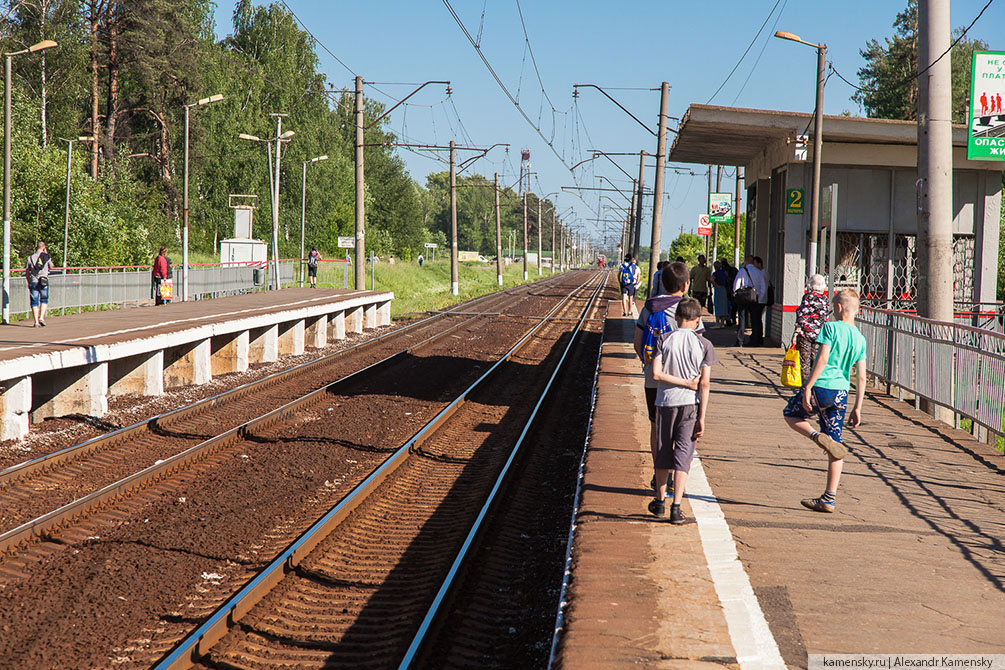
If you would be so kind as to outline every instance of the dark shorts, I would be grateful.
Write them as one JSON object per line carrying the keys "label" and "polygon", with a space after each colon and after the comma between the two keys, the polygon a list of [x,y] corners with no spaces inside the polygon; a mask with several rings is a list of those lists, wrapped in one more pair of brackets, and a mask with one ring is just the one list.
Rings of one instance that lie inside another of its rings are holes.
{"label": "dark shorts", "polygon": [[671,407],[656,407],[657,452],[654,461],[654,468],[689,472],[695,453],[694,431],[697,418],[697,405]]}
{"label": "dark shorts", "polygon": [[42,304],[48,304],[49,298],[48,286],[47,284],[43,286],[38,283],[29,284],[29,289],[30,307],[38,307]]}
{"label": "dark shorts", "polygon": [[308,265],[308,276],[311,277],[316,277],[317,275],[317,266],[312,266]]}
{"label": "dark shorts", "polygon": [[633,285],[621,285],[621,294],[623,295],[627,294],[630,297],[634,298],[636,294],[636,287]]}
{"label": "dark shorts", "polygon": [[812,415],[817,415],[821,432],[828,435],[837,442],[842,442],[842,433],[847,407],[848,391],[834,390],[818,387],[813,387],[813,397],[811,401],[811,412],[807,413],[802,405],[802,398],[803,390],[801,389],[794,394],[783,411],[783,416],[801,419],[810,419]]}
{"label": "dark shorts", "polygon": [[648,414],[650,422],[656,422],[656,415],[655,400],[657,391],[657,387],[644,387]]}

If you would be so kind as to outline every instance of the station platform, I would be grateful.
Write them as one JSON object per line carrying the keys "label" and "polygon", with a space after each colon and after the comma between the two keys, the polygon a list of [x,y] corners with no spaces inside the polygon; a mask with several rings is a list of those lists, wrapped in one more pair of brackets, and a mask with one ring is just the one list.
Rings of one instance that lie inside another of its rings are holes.
{"label": "station platform", "polygon": [[81,414],[98,418],[106,414],[108,394],[160,395],[167,388],[206,383],[215,375],[248,370],[248,364],[275,361],[281,356],[302,354],[306,347],[324,347],[329,340],[343,339],[348,333],[389,324],[392,293],[384,292],[289,288],[206,300],[170,303],[165,305],[47,317],[45,327],[34,328],[31,321],[0,326],[0,440],[19,439],[28,433],[31,423],[48,417]]}
{"label": "station platform", "polygon": [[[621,317],[607,318],[594,413],[575,528],[567,603],[555,658],[555,668],[807,668],[808,654],[847,653],[1005,653],[1000,614],[1005,610],[1005,457],[995,449],[883,393],[867,392],[861,427],[843,432],[849,451],[833,515],[804,510],[799,499],[820,495],[825,484],[826,454],[787,428],[780,412],[793,391],[780,386],[781,349],[735,348],[735,329],[708,331],[721,361],[714,369],[707,424],[689,480],[683,510],[692,523],[676,527],[647,513],[652,470],[641,368],[632,349],[635,322]],[[612,303],[608,315],[620,314],[620,305]]]}

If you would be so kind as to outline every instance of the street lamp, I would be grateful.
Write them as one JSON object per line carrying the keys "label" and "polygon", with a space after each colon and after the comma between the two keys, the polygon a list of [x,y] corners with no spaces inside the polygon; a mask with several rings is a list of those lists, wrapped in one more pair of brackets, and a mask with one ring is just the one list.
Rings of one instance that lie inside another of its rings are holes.
{"label": "street lamp", "polygon": [[822,143],[822,125],[826,51],[826,44],[816,44],[803,40],[793,33],[782,31],[776,31],[775,37],[799,43],[815,48],[817,52],[817,71],[816,94],[814,121],[814,140],[812,178],[812,188],[810,208],[810,230],[809,251],[807,263],[807,276],[812,276],[817,270],[819,215],[820,182]]}
{"label": "street lamp", "polygon": [[274,181],[270,175],[270,189],[272,193],[272,217],[273,221],[272,246],[274,281],[274,287],[277,291],[280,287],[278,236],[278,227],[279,211],[278,204],[279,192],[280,152],[282,142],[287,142],[295,135],[294,131],[289,130],[285,132],[281,131],[282,118],[288,115],[281,113],[271,114],[277,117],[277,137],[263,139],[250,134],[240,133],[238,137],[244,140],[265,143],[269,154],[270,165],[270,174],[272,169],[271,142],[276,142],[276,151],[274,173]]}
{"label": "street lamp", "polygon": [[68,233],[70,196],[71,182],[72,148],[73,141],[93,142],[97,139],[92,136],[74,138],[60,138],[68,142],[67,157],[66,180],[65,213],[64,211],[64,234],[62,264],[63,264],[65,273],[65,268],[68,264]]}
{"label": "street lamp", "polygon": [[182,268],[183,266],[181,301],[188,301],[189,273],[189,186],[189,128],[190,108],[198,107],[224,100],[224,95],[217,94],[209,97],[203,98],[192,104],[184,105],[184,175],[183,198],[183,213]]}
{"label": "street lamp", "polygon": [[2,315],[3,324],[9,323],[10,287],[10,256],[11,236],[10,205],[11,183],[11,147],[12,97],[11,93],[12,81],[12,57],[25,54],[43,51],[58,46],[53,40],[44,40],[20,51],[4,53],[5,61],[4,114],[4,157],[3,180],[3,251],[2,272],[3,276]]}
{"label": "street lamp", "polygon": [[301,288],[303,287],[303,262],[305,250],[305,222],[306,200],[306,169],[308,164],[328,160],[328,155],[323,155],[303,162],[302,167],[302,205],[301,228],[300,251],[300,266],[299,271],[300,279],[299,283]]}

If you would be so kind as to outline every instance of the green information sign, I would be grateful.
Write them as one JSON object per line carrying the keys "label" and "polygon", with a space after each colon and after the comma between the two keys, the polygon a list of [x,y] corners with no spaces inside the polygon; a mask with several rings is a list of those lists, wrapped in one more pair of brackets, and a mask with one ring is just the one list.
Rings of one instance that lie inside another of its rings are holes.
{"label": "green information sign", "polygon": [[731,203],[732,193],[710,193],[709,200],[708,214],[710,223],[727,223],[732,222],[732,208]]}
{"label": "green information sign", "polygon": [[972,71],[970,119],[967,158],[971,160],[1005,161],[1005,113],[1001,104],[1005,98],[1005,52],[973,52]]}
{"label": "green information sign", "polygon": [[801,189],[788,189],[786,195],[786,214],[804,214],[804,191]]}

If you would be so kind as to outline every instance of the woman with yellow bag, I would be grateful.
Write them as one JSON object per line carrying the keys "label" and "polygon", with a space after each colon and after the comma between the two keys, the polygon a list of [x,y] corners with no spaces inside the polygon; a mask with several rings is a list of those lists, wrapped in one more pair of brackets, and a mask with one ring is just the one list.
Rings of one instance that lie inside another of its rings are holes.
{"label": "woman with yellow bag", "polygon": [[809,380],[817,349],[816,340],[824,323],[830,319],[831,307],[826,295],[826,280],[821,274],[813,274],[807,285],[807,289],[796,312],[796,324],[789,352],[785,359],[790,360],[789,355],[793,349],[798,352],[801,377],[801,384]]}

